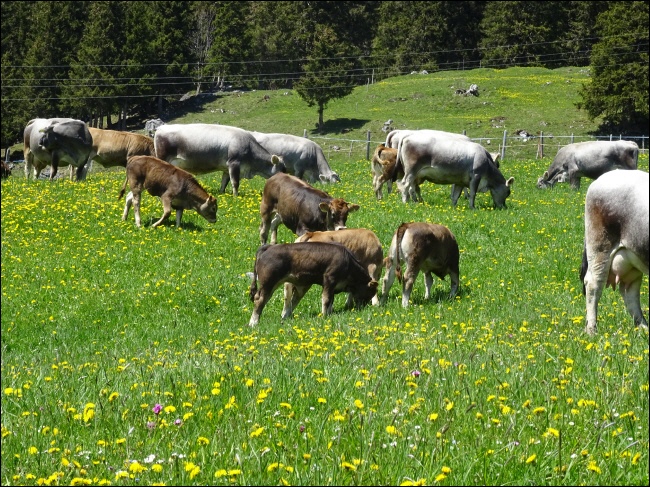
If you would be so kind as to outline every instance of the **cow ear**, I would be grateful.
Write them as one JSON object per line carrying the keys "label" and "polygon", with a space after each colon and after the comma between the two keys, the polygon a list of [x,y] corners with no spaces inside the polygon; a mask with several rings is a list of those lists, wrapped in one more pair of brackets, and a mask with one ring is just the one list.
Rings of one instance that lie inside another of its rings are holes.
{"label": "cow ear", "polygon": [[321,202],[319,205],[320,210],[324,213],[326,213],[329,211],[329,207],[328,203],[324,202]]}
{"label": "cow ear", "polygon": [[377,281],[373,279],[368,284],[368,286],[371,290],[376,291],[378,287],[378,281]]}
{"label": "cow ear", "polygon": [[509,187],[511,187],[513,185],[514,181],[514,177],[510,177],[506,182],[506,186]]}
{"label": "cow ear", "polygon": [[349,212],[353,212],[359,210],[360,208],[361,207],[357,204],[348,204],[348,210]]}
{"label": "cow ear", "polygon": [[322,183],[326,183],[327,182],[327,178],[322,174],[319,174],[319,179]]}
{"label": "cow ear", "polygon": [[544,181],[549,179],[549,175],[548,171],[545,171],[542,177]]}

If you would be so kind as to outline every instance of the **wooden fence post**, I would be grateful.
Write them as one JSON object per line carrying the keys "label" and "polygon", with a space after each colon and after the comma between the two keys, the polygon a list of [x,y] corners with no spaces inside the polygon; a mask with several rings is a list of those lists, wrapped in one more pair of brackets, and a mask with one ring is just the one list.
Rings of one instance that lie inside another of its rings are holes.
{"label": "wooden fence post", "polygon": [[369,160],[370,158],[370,132],[368,129],[367,133],[366,146],[366,159]]}
{"label": "wooden fence post", "polygon": [[304,129],[303,136],[304,138],[308,138],[307,131],[308,130]]}
{"label": "wooden fence post", "polygon": [[544,146],[543,135],[543,131],[540,131],[540,134],[538,142],[538,147],[537,154],[536,158],[543,158],[544,156]]}
{"label": "wooden fence post", "polygon": [[507,130],[504,130],[502,146],[501,151],[501,160],[502,162],[505,158],[505,152],[506,142]]}

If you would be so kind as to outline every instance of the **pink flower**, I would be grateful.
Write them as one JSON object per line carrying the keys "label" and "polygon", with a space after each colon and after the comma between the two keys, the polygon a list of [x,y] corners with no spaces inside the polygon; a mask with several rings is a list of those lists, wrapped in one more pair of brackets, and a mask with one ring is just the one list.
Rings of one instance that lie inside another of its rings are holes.
{"label": "pink flower", "polygon": [[419,370],[413,370],[411,373],[412,376],[417,378],[418,377],[422,374],[421,373]]}
{"label": "pink flower", "polygon": [[181,426],[182,424],[182,420],[179,418],[177,418],[174,422],[175,425],[177,426]]}
{"label": "pink flower", "polygon": [[162,408],[162,405],[157,403],[153,408],[152,411],[157,415],[161,412]]}

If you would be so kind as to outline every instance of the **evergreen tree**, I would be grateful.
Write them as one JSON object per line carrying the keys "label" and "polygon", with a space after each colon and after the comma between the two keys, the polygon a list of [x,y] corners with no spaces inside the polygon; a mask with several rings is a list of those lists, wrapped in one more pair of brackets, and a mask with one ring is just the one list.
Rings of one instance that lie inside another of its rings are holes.
{"label": "evergreen tree", "polygon": [[353,47],[345,43],[341,43],[333,29],[328,26],[317,24],[315,28],[314,39],[310,52],[303,66],[303,73],[300,79],[295,85],[295,89],[301,97],[311,107],[318,106],[318,129],[321,134],[323,130],[323,113],[329,100],[345,97],[352,92],[355,86],[355,82],[352,70],[354,63],[352,57],[355,51]]}
{"label": "evergreen tree", "polygon": [[591,120],[602,117],[602,129],[629,134],[648,134],[649,105],[648,72],[649,55],[648,22],[649,10],[647,2],[611,2],[610,8],[599,16],[596,25],[600,40],[593,47],[590,64],[592,79],[591,83],[583,86],[580,92],[582,99],[577,106],[586,110]]}

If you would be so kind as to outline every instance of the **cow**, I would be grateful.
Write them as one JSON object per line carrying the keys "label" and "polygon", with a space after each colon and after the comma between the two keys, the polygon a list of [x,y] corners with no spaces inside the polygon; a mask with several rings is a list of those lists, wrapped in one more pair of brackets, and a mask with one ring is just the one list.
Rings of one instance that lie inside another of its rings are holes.
{"label": "cow", "polygon": [[309,231],[339,230],[345,227],[349,213],[359,210],[359,205],[346,202],[343,198],[333,198],[327,193],[310,185],[297,177],[283,173],[277,173],[267,180],[264,187],[260,207],[261,222],[260,229],[260,236],[261,244],[267,243],[269,231],[271,232],[271,243],[275,244],[277,240],[277,229],[281,222],[296,235],[300,236]]}
{"label": "cow", "polygon": [[286,172],[306,181],[311,184],[315,182],[330,183],[340,182],[340,176],[331,169],[320,146],[310,139],[289,134],[275,133],[262,133],[253,131],[252,133],[255,138],[269,153],[279,155],[286,166]]}
{"label": "cow", "polygon": [[[452,299],[457,293],[459,285],[459,248],[455,237],[449,229],[442,225],[423,222],[401,223],[393,236],[387,256],[384,260],[386,271],[382,282],[381,299],[381,304],[385,304],[396,275],[402,282],[402,307],[409,307],[409,301],[414,283],[420,271],[424,272],[425,280],[425,300],[430,298],[433,281],[432,273],[443,280],[449,274],[452,285],[448,299]],[[402,274],[401,265],[406,262],[406,270]]]}
{"label": "cow", "polygon": [[285,294],[282,319],[289,318],[302,298],[312,285],[317,284],[322,286],[322,315],[330,315],[333,309],[334,294],[343,292],[352,293],[354,301],[358,307],[366,306],[377,292],[378,282],[370,277],[366,269],[345,246],[336,243],[316,242],[303,242],[272,245],[262,245],[257,252],[249,294],[254,307],[249,323],[252,328],[258,324],[262,311],[276,289],[284,283],[292,283],[291,294]]}
{"label": "cow", "polygon": [[403,138],[398,149],[397,164],[403,163],[405,176],[397,183],[404,202],[408,201],[409,197],[416,193],[418,180],[426,180],[439,184],[453,184],[451,198],[454,208],[464,187],[470,187],[469,206],[474,210],[476,193],[488,189],[497,208],[506,208],[505,201],[510,194],[514,178],[505,179],[487,151],[480,144],[451,137],[434,136],[424,131],[420,131]]}
{"label": "cow", "polygon": [[272,155],[257,142],[251,133],[240,128],[224,125],[198,124],[168,124],[160,126],[155,133],[154,142],[157,157],[196,175],[222,170],[220,193],[224,193],[228,182],[231,180],[233,195],[237,197],[241,177],[248,179],[258,175],[267,179],[277,172],[285,171],[286,167],[277,155]]}
{"label": "cow", "polygon": [[[383,265],[383,252],[381,243],[375,233],[368,229],[362,228],[354,228],[352,229],[343,229],[332,231],[324,231],[308,232],[299,237],[295,242],[323,242],[338,243],[344,245],[367,270],[372,279],[379,282]],[[353,293],[348,293],[347,302],[348,307],[352,307]],[[372,305],[379,305],[379,299],[376,294],[372,299]],[[286,283],[285,288],[292,285]]]}
{"label": "cow", "polygon": [[640,289],[644,274],[649,275],[649,176],[647,172],[636,170],[617,170],[602,175],[591,184],[587,190],[585,204],[585,234],[580,278],[583,283],[583,293],[586,298],[586,333],[593,335],[597,330],[598,303],[604,288],[611,284],[613,290],[618,286],[628,312],[633,317],[634,323],[637,327],[647,330],[648,324],[641,309],[640,300]]}
{"label": "cow", "polygon": [[541,189],[554,187],[555,183],[569,181],[571,188],[578,191],[582,177],[596,179],[605,173],[614,169],[637,169],[638,157],[638,145],[632,141],[616,140],[618,141],[590,141],[570,144],[560,149],[549,167],[537,181],[537,188]]}
{"label": "cow", "polygon": [[67,118],[55,118],[45,119],[40,118],[30,120],[23,133],[25,170],[25,175],[28,179],[33,168],[34,179],[38,178],[42,170],[47,166],[51,165],[50,180],[54,180],[59,166],[71,165],[77,168],[76,177],[78,181],[85,179],[86,171],[86,165],[92,144],[92,137],[87,126],[83,121]]}
{"label": "cow", "polygon": [[172,208],[176,210],[176,226],[180,228],[183,209],[194,209],[210,223],[216,222],[217,208],[217,200],[206,192],[191,174],[153,156],[134,156],[127,161],[125,182],[119,194],[118,199],[123,197],[128,182],[131,191],[127,197],[122,219],[126,221],[131,205],[133,205],[136,225],[141,227],[140,210],[141,192],[146,189],[148,193],[161,199],[164,211],[162,217],[151,226],[156,227],[164,222],[170,216]]}
{"label": "cow", "polygon": [[393,130],[388,134],[384,145],[387,147],[397,149],[401,140],[403,138],[416,132],[426,132],[431,135],[440,136],[448,136],[462,140],[471,141],[470,138],[463,134],[430,129],[424,129],[420,130]]}
{"label": "cow", "polygon": [[122,131],[107,130],[89,127],[89,130],[92,137],[92,148],[89,157],[89,161],[96,161],[104,167],[126,167],[127,161],[130,157],[141,155],[156,156],[153,138],[139,134]]}
{"label": "cow", "polygon": [[8,164],[4,161],[0,161],[1,165],[0,174],[0,178],[3,179],[8,179],[8,178],[11,174],[12,168],[13,170],[13,165]]}
{"label": "cow", "polygon": [[397,153],[397,149],[386,147],[383,143],[376,147],[371,160],[371,170],[373,178],[373,187],[377,200],[383,199],[383,184],[387,183],[387,192],[391,194],[392,188],[392,184],[395,179],[403,177],[403,171],[397,171],[396,163]]}

